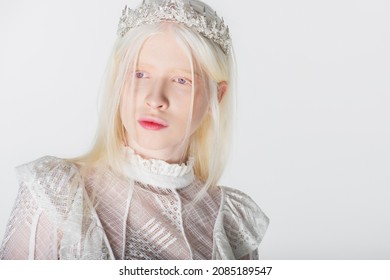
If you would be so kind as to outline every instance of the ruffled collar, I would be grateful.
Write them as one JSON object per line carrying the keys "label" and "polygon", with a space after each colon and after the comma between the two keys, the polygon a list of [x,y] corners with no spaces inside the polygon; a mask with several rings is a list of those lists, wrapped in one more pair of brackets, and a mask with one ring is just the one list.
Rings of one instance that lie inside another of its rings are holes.
{"label": "ruffled collar", "polygon": [[187,186],[193,182],[195,178],[193,170],[194,158],[190,157],[186,163],[178,164],[171,164],[159,159],[144,159],[131,148],[126,146],[124,149],[126,163],[130,166],[125,167],[125,172],[128,177],[140,182],[163,188],[175,189]]}

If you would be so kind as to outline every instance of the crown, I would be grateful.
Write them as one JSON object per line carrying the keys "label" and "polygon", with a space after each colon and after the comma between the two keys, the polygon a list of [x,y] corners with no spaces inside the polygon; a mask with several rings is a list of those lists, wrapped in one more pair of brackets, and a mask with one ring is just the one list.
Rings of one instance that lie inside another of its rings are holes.
{"label": "crown", "polygon": [[229,54],[231,46],[231,41],[228,26],[225,25],[223,18],[219,18],[215,12],[211,19],[206,17],[206,7],[203,7],[203,11],[201,12],[196,11],[192,5],[191,1],[186,1],[186,3],[182,0],[164,0],[160,3],[152,2],[143,0],[141,6],[134,10],[130,9],[126,5],[122,12],[122,15],[119,22],[117,34],[122,37],[131,29],[143,25],[157,23],[167,21],[177,22],[183,24],[188,27],[195,30],[200,34],[218,44],[225,54]]}

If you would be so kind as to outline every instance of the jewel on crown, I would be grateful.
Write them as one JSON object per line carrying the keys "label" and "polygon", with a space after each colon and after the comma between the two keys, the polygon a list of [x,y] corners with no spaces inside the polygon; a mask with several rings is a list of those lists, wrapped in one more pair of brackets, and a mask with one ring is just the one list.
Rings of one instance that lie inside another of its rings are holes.
{"label": "jewel on crown", "polygon": [[165,0],[160,4],[144,0],[141,6],[134,10],[130,9],[126,5],[122,12],[122,15],[119,22],[117,34],[123,37],[130,29],[143,25],[157,23],[164,21],[171,21],[181,23],[195,30],[200,34],[218,44],[224,52],[225,54],[229,54],[231,43],[229,29],[224,23],[223,18],[221,20],[215,13],[212,19],[207,19],[206,14],[206,9],[205,6],[202,13],[197,12],[193,7],[190,0],[186,3],[182,0]]}

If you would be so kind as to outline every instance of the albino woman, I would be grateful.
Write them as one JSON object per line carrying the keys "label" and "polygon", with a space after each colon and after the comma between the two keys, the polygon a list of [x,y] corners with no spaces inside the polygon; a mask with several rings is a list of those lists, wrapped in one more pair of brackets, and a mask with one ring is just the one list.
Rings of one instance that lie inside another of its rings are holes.
{"label": "albino woman", "polygon": [[229,30],[219,16],[208,6],[198,0],[154,0],[145,2],[135,10],[125,8],[119,23],[118,36],[107,66],[99,124],[95,144],[86,155],[73,159],[63,159],[47,156],[16,168],[20,185],[16,203],[12,211],[0,251],[0,259],[258,259],[258,247],[268,226],[268,218],[249,196],[235,189],[216,185],[222,174],[228,153],[233,95],[233,57]]}

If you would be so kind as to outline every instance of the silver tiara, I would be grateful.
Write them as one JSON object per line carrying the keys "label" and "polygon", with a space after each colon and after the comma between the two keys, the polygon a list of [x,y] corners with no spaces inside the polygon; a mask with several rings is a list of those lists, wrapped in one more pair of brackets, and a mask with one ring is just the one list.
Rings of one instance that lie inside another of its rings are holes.
{"label": "silver tiara", "polygon": [[143,0],[143,2],[141,6],[134,10],[131,9],[126,6],[123,10],[119,23],[117,34],[123,37],[130,29],[143,25],[157,23],[164,21],[171,21],[181,23],[195,30],[200,34],[218,44],[226,55],[230,53],[231,41],[228,27],[224,23],[223,18],[219,18],[215,12],[214,16],[210,19],[206,18],[206,7],[203,8],[203,12],[199,13],[193,7],[190,0],[187,5],[181,0],[165,0],[160,4]]}

